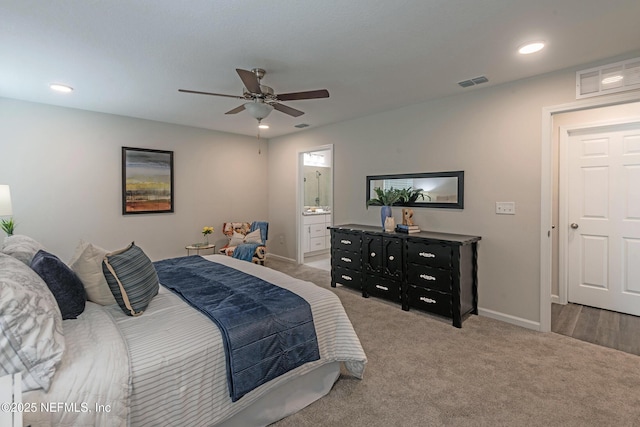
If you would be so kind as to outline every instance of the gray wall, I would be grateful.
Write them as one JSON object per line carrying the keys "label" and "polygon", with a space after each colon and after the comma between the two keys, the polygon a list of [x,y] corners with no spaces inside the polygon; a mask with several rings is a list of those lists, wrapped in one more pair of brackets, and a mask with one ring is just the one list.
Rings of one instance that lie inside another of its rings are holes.
{"label": "gray wall", "polygon": [[[269,216],[272,220],[273,233],[281,238],[269,250],[284,257],[295,259],[295,196],[296,151],[326,144],[334,144],[334,224],[353,223],[378,225],[380,208],[365,208],[365,179],[366,175],[465,170],[465,207],[463,211],[425,208],[414,209],[414,220],[422,229],[483,236],[479,248],[479,305],[482,313],[536,328],[540,320],[541,152],[542,108],[575,102],[575,70],[568,70],[495,87],[462,91],[460,95],[382,113],[271,140],[269,155]],[[496,215],[494,204],[499,201],[515,201],[516,215]],[[400,208],[393,211],[397,223],[400,219]]]}
{"label": "gray wall", "polygon": [[[267,219],[267,187],[265,181],[268,151],[264,143],[259,156],[255,138],[137,119],[0,98],[0,183],[11,185],[14,217],[17,222],[16,234],[30,235],[40,241],[52,252],[65,261],[71,256],[80,238],[107,249],[119,249],[134,240],[153,259],[185,255],[184,245],[202,240],[201,230],[204,225],[216,228],[210,241],[222,238],[221,228],[224,221],[247,221]],[[167,214],[121,215],[121,146],[174,150],[175,213]]]}

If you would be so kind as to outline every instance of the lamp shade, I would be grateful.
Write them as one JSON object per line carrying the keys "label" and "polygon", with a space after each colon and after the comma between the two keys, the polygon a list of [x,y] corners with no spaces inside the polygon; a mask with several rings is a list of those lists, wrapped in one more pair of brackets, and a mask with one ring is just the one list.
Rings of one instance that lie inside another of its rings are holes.
{"label": "lamp shade", "polygon": [[0,216],[12,216],[12,206],[10,193],[10,189],[9,185],[0,185]]}
{"label": "lamp shade", "polygon": [[243,104],[245,108],[249,113],[249,114],[257,120],[261,120],[268,116],[274,107],[270,105],[263,102],[251,102]]}

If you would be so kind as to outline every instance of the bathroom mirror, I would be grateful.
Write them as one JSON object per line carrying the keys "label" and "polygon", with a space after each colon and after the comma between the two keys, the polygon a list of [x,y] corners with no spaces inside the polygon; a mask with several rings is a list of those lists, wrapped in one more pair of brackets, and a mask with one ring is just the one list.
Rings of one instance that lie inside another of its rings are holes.
{"label": "bathroom mirror", "polygon": [[391,188],[398,189],[422,189],[421,193],[424,197],[419,197],[415,202],[405,205],[412,207],[463,209],[464,201],[464,171],[451,171],[447,172],[412,173],[408,174],[382,175],[366,176],[366,200],[372,199],[377,197],[375,191],[376,188],[387,190]]}

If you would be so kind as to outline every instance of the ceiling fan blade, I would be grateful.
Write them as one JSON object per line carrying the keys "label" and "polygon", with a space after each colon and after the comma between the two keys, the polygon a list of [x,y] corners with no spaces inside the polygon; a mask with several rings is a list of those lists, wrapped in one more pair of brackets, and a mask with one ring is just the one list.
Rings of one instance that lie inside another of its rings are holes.
{"label": "ceiling fan blade", "polygon": [[259,81],[257,77],[253,72],[246,70],[240,69],[236,69],[237,72],[247,90],[251,93],[255,93],[260,94],[262,93]]}
{"label": "ceiling fan blade", "polygon": [[241,105],[225,113],[226,114],[235,114],[240,112],[244,110],[245,110],[245,108],[244,104]]}
{"label": "ceiling fan blade", "polygon": [[289,115],[294,117],[298,117],[304,114],[305,113],[301,111],[287,106],[282,104],[276,103],[272,103],[271,105],[277,110],[281,112]]}
{"label": "ceiling fan blade", "polygon": [[325,88],[321,90],[308,91],[302,92],[298,92],[282,94],[277,95],[277,99],[281,101],[300,100],[308,99],[327,98],[329,97],[329,92]]}
{"label": "ceiling fan blade", "polygon": [[179,92],[190,93],[196,94],[209,95],[227,97],[238,99],[244,99],[246,98],[240,96],[234,95],[230,95],[224,94],[214,93],[199,91],[180,89],[178,89]]}

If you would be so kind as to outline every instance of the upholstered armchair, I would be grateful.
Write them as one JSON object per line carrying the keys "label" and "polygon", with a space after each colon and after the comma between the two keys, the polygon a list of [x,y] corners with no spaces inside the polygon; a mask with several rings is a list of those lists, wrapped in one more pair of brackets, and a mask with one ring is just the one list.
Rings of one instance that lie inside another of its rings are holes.
{"label": "upholstered armchair", "polygon": [[223,225],[223,233],[228,239],[228,243],[220,249],[219,253],[258,264],[263,265],[266,257],[266,241],[268,237],[268,222],[262,221],[254,221],[253,223],[243,222],[225,222]]}

